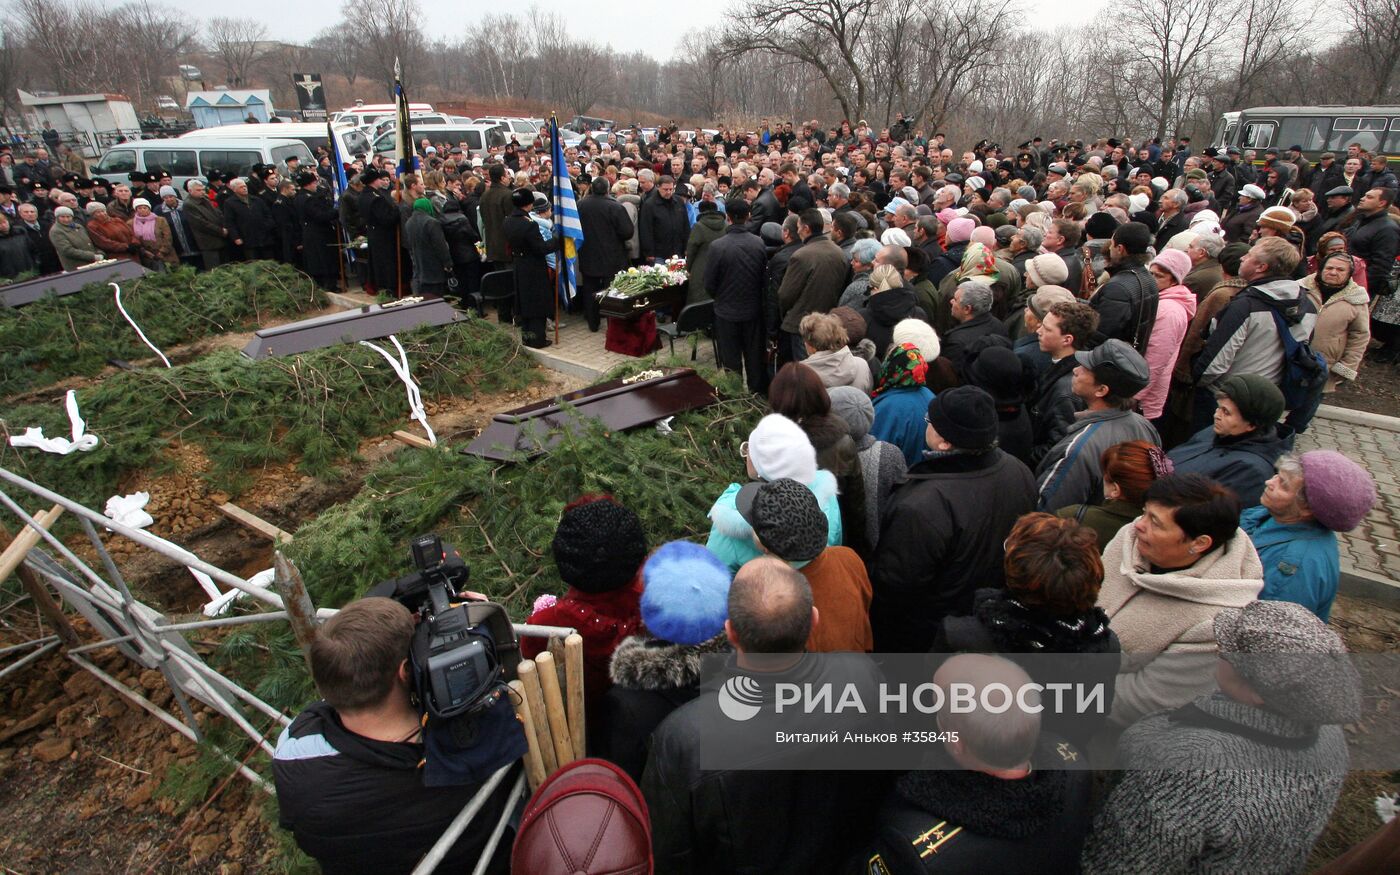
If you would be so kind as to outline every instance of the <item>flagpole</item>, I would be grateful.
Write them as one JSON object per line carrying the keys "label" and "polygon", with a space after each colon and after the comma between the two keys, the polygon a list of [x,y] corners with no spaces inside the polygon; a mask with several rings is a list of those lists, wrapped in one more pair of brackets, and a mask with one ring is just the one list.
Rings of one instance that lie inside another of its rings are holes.
{"label": "flagpole", "polygon": [[552,111],[550,116],[551,146],[551,189],[552,215],[556,228],[553,241],[556,249],[555,306],[556,317],[554,321],[554,339],[556,346],[559,342],[560,300],[566,285],[564,236],[561,232],[560,221],[562,206],[557,182],[559,168],[553,167],[554,138],[558,136],[558,130],[556,113]]}

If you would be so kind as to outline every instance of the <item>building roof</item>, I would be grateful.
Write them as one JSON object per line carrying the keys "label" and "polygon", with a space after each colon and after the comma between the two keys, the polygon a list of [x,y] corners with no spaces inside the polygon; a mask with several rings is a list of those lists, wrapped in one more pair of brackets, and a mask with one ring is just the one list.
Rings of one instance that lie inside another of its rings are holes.
{"label": "building roof", "polygon": [[233,90],[191,91],[187,93],[185,100],[185,108],[234,107],[257,105],[270,106],[272,102],[269,89],[254,89],[252,90]]}
{"label": "building roof", "polygon": [[16,89],[22,104],[26,106],[39,106],[80,103],[129,102],[129,97],[119,94],[107,94],[103,93],[75,95],[38,96],[20,89]]}

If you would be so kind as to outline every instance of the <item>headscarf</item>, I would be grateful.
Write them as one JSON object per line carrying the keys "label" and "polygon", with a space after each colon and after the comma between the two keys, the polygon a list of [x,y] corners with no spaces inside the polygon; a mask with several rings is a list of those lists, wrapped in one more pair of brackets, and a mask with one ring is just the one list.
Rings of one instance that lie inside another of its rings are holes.
{"label": "headscarf", "polygon": [[991,252],[982,244],[978,242],[971,242],[967,247],[963,255],[961,266],[955,275],[958,282],[980,277],[985,277],[988,284],[996,282],[999,277],[995,259]]}
{"label": "headscarf", "polygon": [[924,386],[927,372],[927,364],[916,346],[911,343],[904,343],[890,349],[882,364],[876,389],[871,396],[876,397],[890,389]]}
{"label": "headscarf", "polygon": [[131,220],[134,236],[138,239],[154,243],[156,239],[156,228],[157,216],[153,213],[148,212],[147,216],[133,215]]}
{"label": "headscarf", "polygon": [[434,215],[434,211],[432,201],[427,198],[418,198],[414,200],[412,207],[415,211],[424,213],[430,216]]}

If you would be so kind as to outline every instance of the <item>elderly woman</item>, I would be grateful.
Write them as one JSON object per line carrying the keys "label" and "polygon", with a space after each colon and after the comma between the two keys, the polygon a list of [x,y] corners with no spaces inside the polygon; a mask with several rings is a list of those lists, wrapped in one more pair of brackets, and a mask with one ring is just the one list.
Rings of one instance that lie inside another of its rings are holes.
{"label": "elderly woman", "polygon": [[1145,494],[1144,512],[1132,525],[1123,527],[1104,552],[1104,579],[1096,603],[1105,611],[1122,644],[1124,659],[1115,683],[1115,695],[1110,718],[1117,726],[1128,726],[1151,712],[1179,707],[1213,688],[1216,645],[1213,620],[1222,609],[1241,607],[1256,599],[1263,586],[1263,566],[1250,540],[1239,528],[1240,501],[1231,490],[1199,474],[1172,474],[1153,483]]}
{"label": "elderly woman", "polygon": [[[1319,266],[1320,260],[1333,253],[1338,252],[1350,254],[1350,247],[1347,239],[1341,232],[1331,231],[1322,235],[1317,241],[1316,252],[1307,259],[1307,273],[1315,273]],[[1365,260],[1358,256],[1351,255],[1354,267],[1352,278],[1363,289],[1368,289],[1368,280]]]}
{"label": "elderly woman", "polygon": [[135,212],[129,224],[140,250],[140,260],[147,269],[162,271],[179,264],[179,259],[174,250],[173,237],[169,224],[162,216],[155,215],[148,200],[139,197],[132,202]]}
{"label": "elderly woman", "polygon": [[1177,473],[1199,473],[1215,480],[1234,491],[1245,508],[1257,505],[1265,483],[1273,473],[1275,463],[1282,454],[1292,449],[1295,436],[1292,428],[1277,422],[1286,407],[1282,393],[1273,382],[1259,375],[1243,374],[1228,377],[1216,386],[1216,408],[1211,426],[1201,430],[1189,440],[1171,450],[1169,456]]}
{"label": "elderly woman", "polygon": [[808,355],[803,363],[817,373],[825,387],[852,386],[868,394],[873,388],[872,374],[867,363],[853,354],[849,346],[849,338],[840,318],[828,313],[811,313],[801,319],[798,330]]}
{"label": "elderly woman", "polygon": [[[748,478],[771,481],[787,477],[804,484],[814,493],[828,520],[828,546],[842,545],[842,523],[836,477],[830,471],[818,469],[817,452],[808,436],[798,424],[785,416],[775,413],[764,416],[739,448],[739,454],[745,463]],[[737,510],[736,499],[743,484],[736,482],[728,486],[708,512],[712,526],[706,546],[734,571],[750,560],[762,555],[754,541],[752,527]]]}
{"label": "elderly woman", "polygon": [[1371,475],[1354,461],[1334,450],[1314,450],[1300,455],[1286,454],[1277,461],[1277,473],[1267,482],[1259,507],[1246,510],[1241,517],[1241,528],[1248,534],[1263,564],[1265,584],[1259,599],[1296,602],[1327,622],[1337,591],[1340,571],[1337,532],[1349,532],[1358,526],[1377,500],[1377,490]]}
{"label": "elderly woman", "polygon": [[1353,258],[1344,249],[1333,251],[1320,259],[1318,269],[1304,278],[1299,284],[1318,312],[1317,320],[1311,340],[1312,349],[1323,356],[1328,366],[1328,379],[1323,392],[1334,392],[1341,381],[1355,380],[1371,338],[1369,294],[1357,283]]}
{"label": "elderly woman", "polygon": [[881,521],[895,487],[906,480],[907,467],[903,453],[899,448],[887,442],[876,439],[869,433],[874,421],[875,413],[869,394],[850,386],[840,386],[829,390],[831,412],[845,422],[848,434],[854,443],[860,463],[862,484],[865,491],[866,537],[872,550],[877,546]]}
{"label": "elderly woman", "polygon": [[894,326],[906,318],[924,318],[925,314],[918,306],[914,290],[906,285],[900,271],[892,265],[880,264],[873,269],[870,276],[870,288],[871,294],[863,313],[866,323],[866,336],[874,345],[878,355],[884,356],[892,343]]}
{"label": "elderly woman", "polygon": [[[971,615],[945,617],[939,626],[931,650],[937,653],[966,652],[1052,654],[1103,654],[1108,656],[1080,661],[1032,659],[1024,665],[1032,679],[1042,684],[1071,681],[1082,683],[1102,682],[1109,691],[1104,704],[1110,706],[1121,645],[1102,608],[1096,605],[1105,571],[1094,531],[1073,521],[1041,513],[1030,513],[1018,518],[1005,543],[1005,588],[977,589]],[[1097,712],[1081,715],[1070,712],[1045,716],[1055,734],[1083,750],[1108,715]]]}
{"label": "elderly woman", "polygon": [[61,206],[55,209],[55,222],[49,231],[49,239],[54,247],[64,271],[70,271],[82,266],[101,260],[104,256],[93,243],[84,227],[76,222],[72,208]]}
{"label": "elderly woman", "polygon": [[925,386],[928,368],[924,358],[914,343],[902,343],[890,349],[883,361],[879,378],[873,394],[875,417],[870,433],[874,437],[899,447],[909,468],[922,461],[927,447],[925,441],[927,407],[935,394]]}
{"label": "elderly woman", "polygon": [[104,254],[106,258],[137,260],[135,254],[141,251],[130,225],[122,219],[109,213],[108,209],[101,202],[91,201],[84,207],[88,215],[86,230],[91,240]]}

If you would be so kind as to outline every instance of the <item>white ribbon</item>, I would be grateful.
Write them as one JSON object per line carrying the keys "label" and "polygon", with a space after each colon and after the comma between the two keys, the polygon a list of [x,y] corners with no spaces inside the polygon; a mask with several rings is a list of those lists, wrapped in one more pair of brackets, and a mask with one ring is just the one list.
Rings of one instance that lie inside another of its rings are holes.
{"label": "white ribbon", "polygon": [[390,335],[389,339],[400,354],[397,361],[386,350],[368,341],[359,341],[359,344],[374,350],[384,358],[405,385],[412,419],[417,420],[423,427],[431,444],[436,447],[437,440],[434,432],[430,425],[422,402],[420,389],[412,377],[405,351],[395,335]]}
{"label": "white ribbon", "polygon": [[139,492],[124,496],[114,496],[108,499],[104,508],[104,514],[115,521],[134,528],[145,528],[153,524],[153,518],[144,509],[150,498],[149,493],[143,492]]}
{"label": "white ribbon", "polygon": [[[191,573],[210,596],[212,600],[203,607],[204,616],[213,618],[225,613],[235,600],[245,597],[246,593],[242,590],[233,588],[222,594],[209,576],[198,570],[190,568]],[[265,589],[272,583],[274,576],[274,569],[265,569],[247,580],[249,585]]]}
{"label": "white ribbon", "polygon": [[10,446],[36,448],[46,452],[64,455],[77,451],[89,451],[99,446],[100,440],[96,435],[85,433],[86,425],[80,414],[75,390],[67,390],[65,404],[70,423],[72,440],[59,437],[46,438],[41,427],[28,427],[23,434],[10,436],[9,440]]}
{"label": "white ribbon", "polygon": [[168,369],[173,367],[162,351],[149,340],[141,329],[124,308],[121,301],[121,288],[116,282],[108,283],[115,291],[115,301],[117,307],[125,319],[133,328],[144,343],[158,355]]}

